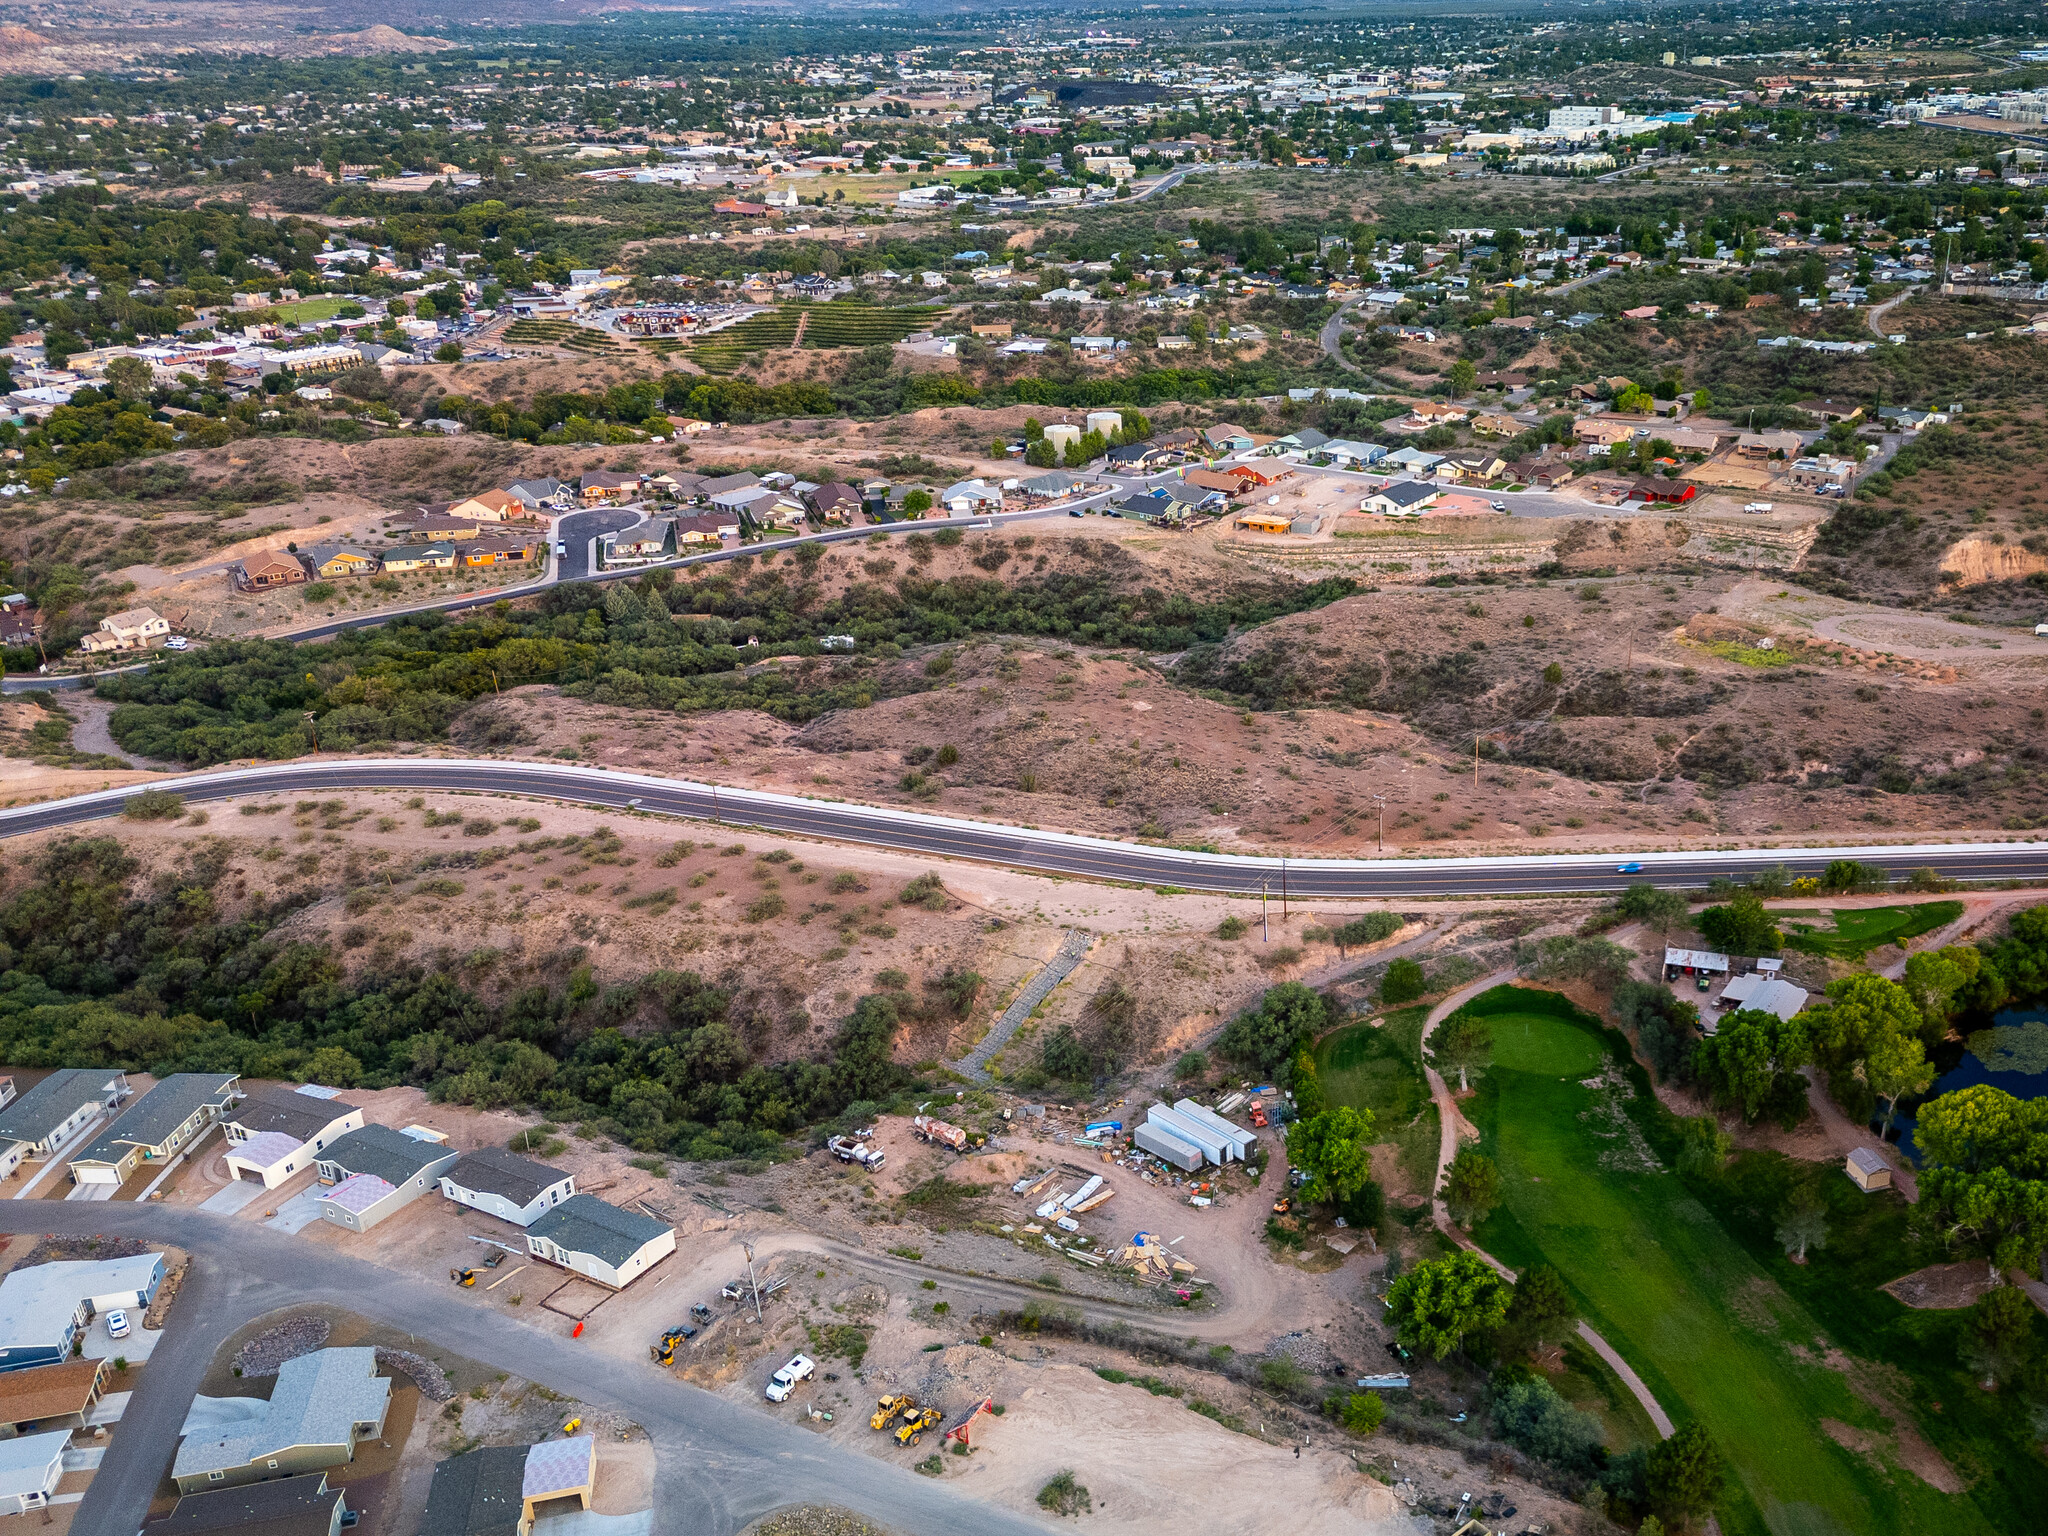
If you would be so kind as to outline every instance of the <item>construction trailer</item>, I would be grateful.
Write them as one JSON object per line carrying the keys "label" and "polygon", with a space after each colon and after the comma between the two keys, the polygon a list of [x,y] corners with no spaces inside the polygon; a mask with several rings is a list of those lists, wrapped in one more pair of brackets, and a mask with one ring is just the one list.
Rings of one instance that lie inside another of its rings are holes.
{"label": "construction trailer", "polygon": [[1204,1165],[1204,1154],[1200,1148],[1161,1126],[1148,1123],[1135,1126],[1133,1139],[1135,1146],[1186,1172],[1197,1172]]}
{"label": "construction trailer", "polygon": [[1148,1123],[1161,1128],[1202,1151],[1210,1162],[1220,1167],[1236,1156],[1235,1143],[1203,1125],[1162,1104],[1154,1104],[1147,1112]]}
{"label": "construction trailer", "polygon": [[1241,1160],[1248,1157],[1256,1142],[1256,1135],[1248,1128],[1237,1126],[1214,1111],[1186,1097],[1174,1104],[1175,1112],[1208,1128],[1234,1145],[1237,1157]]}

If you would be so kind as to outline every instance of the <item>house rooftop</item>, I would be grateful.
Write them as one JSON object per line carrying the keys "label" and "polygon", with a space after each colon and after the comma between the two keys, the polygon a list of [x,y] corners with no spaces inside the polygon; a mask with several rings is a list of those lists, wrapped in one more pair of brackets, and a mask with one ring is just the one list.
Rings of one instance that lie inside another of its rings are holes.
{"label": "house rooftop", "polygon": [[339,1137],[320,1154],[320,1161],[336,1165],[353,1175],[372,1174],[395,1188],[423,1172],[430,1165],[448,1156],[448,1149],[382,1125],[372,1124]]}
{"label": "house rooftop", "polygon": [[72,1435],[68,1429],[0,1440],[0,1497],[44,1491],[47,1486],[48,1470],[53,1460],[60,1458]]}
{"label": "house rooftop", "polygon": [[161,1146],[203,1106],[224,1107],[234,1094],[240,1077],[237,1073],[175,1073],[150,1089],[73,1161],[116,1163],[130,1148]]}
{"label": "house rooftop", "polygon": [[161,1262],[160,1254],[149,1253],[124,1259],[49,1262],[11,1271],[0,1282],[0,1360],[12,1349],[24,1347],[50,1348],[58,1343],[85,1299],[147,1289]]}
{"label": "house rooftop", "polygon": [[172,1465],[174,1478],[241,1467],[291,1447],[352,1445],[357,1423],[383,1423],[391,1389],[390,1378],[376,1376],[376,1349],[367,1346],[321,1349],[285,1362],[278,1370],[275,1387],[261,1415],[184,1436]]}
{"label": "house rooftop", "polygon": [[335,1121],[356,1110],[357,1106],[336,1099],[319,1097],[298,1092],[261,1089],[252,1093],[226,1118],[255,1135],[276,1132],[303,1142],[318,1134]]}
{"label": "house rooftop", "polygon": [[565,1173],[505,1149],[486,1147],[465,1154],[441,1176],[462,1189],[501,1196],[522,1207],[547,1189],[570,1176]]}
{"label": "house rooftop", "polygon": [[104,1100],[109,1086],[123,1075],[112,1069],[61,1069],[50,1074],[0,1111],[0,1139],[40,1144],[85,1104]]}
{"label": "house rooftop", "polygon": [[234,1532],[236,1536],[326,1536],[333,1527],[335,1504],[344,1498],[344,1489],[328,1487],[324,1471],[305,1475],[199,1492],[181,1498],[171,1515],[147,1527],[151,1536],[201,1536],[214,1532]]}
{"label": "house rooftop", "polygon": [[579,1193],[540,1216],[528,1230],[530,1236],[546,1238],[565,1250],[587,1253],[616,1268],[631,1258],[644,1244],[674,1229],[663,1222],[607,1204],[591,1195]]}
{"label": "house rooftop", "polygon": [[418,1536],[516,1536],[524,1520],[524,1484],[528,1447],[486,1447],[444,1460],[435,1467],[427,1504],[418,1529]]}
{"label": "house rooftop", "polygon": [[0,1374],[0,1423],[17,1424],[82,1412],[90,1405],[93,1392],[107,1366],[104,1359],[80,1359]]}

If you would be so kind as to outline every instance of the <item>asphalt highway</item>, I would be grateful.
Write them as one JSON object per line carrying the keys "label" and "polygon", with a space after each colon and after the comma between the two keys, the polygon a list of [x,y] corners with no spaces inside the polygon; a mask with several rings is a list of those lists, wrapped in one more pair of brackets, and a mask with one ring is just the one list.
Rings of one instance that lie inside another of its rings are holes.
{"label": "asphalt highway", "polygon": [[[1202,853],[862,805],[569,765],[478,758],[318,759],[212,771],[160,782],[193,804],[261,794],[324,793],[359,789],[434,790],[524,796],[733,825],[1055,875],[1218,893],[1309,899],[1618,891],[1639,880],[1674,887],[1701,887],[1717,876],[1738,877],[1783,864],[1797,874],[1818,874],[1830,860],[1849,858],[1884,867],[1897,879],[1923,867],[1962,881],[2048,880],[2048,841],[1835,847],[1781,847],[1629,854],[1516,855],[1450,858],[1300,859]],[[0,811],[0,837],[81,824],[118,815],[131,790],[107,790]]]}

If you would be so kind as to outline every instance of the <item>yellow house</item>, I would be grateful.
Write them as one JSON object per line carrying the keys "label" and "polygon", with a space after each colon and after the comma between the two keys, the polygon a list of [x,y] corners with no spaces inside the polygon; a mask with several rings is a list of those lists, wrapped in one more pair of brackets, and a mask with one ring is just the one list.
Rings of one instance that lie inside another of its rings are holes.
{"label": "yellow house", "polygon": [[508,492],[500,489],[492,489],[452,504],[447,509],[448,516],[483,522],[500,522],[526,517],[526,506]]}

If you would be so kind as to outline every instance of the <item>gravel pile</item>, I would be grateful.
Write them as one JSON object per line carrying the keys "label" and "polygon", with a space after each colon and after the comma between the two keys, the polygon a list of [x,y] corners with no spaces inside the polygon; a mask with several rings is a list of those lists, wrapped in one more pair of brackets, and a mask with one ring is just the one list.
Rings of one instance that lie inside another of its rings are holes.
{"label": "gravel pile", "polygon": [[411,1378],[425,1398],[436,1403],[450,1401],[455,1395],[455,1388],[441,1367],[430,1360],[409,1351],[378,1347],[376,1353],[377,1364],[382,1368],[401,1372]]}
{"label": "gravel pile", "polygon": [[1265,1352],[1267,1358],[1288,1358],[1312,1375],[1323,1375],[1333,1368],[1336,1362],[1334,1355],[1320,1339],[1303,1332],[1295,1332],[1276,1339]]}
{"label": "gravel pile", "polygon": [[949,1413],[962,1411],[973,1402],[994,1393],[1005,1372],[1008,1362],[1000,1355],[973,1345],[955,1345],[926,1357],[925,1370],[914,1389],[921,1402],[935,1403]]}
{"label": "gravel pile", "polygon": [[323,1347],[332,1330],[327,1320],[310,1315],[290,1319],[249,1341],[237,1353],[232,1363],[243,1378],[260,1378],[274,1375],[283,1363]]}
{"label": "gravel pile", "polygon": [[749,1529],[747,1536],[888,1536],[885,1530],[846,1510],[822,1506],[805,1506],[775,1514]]}

